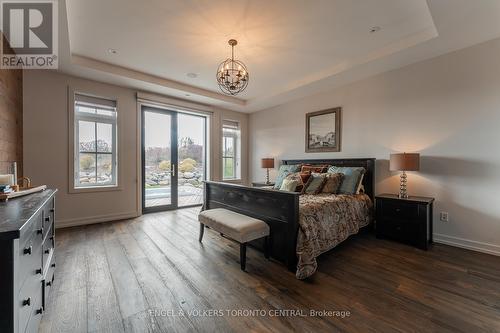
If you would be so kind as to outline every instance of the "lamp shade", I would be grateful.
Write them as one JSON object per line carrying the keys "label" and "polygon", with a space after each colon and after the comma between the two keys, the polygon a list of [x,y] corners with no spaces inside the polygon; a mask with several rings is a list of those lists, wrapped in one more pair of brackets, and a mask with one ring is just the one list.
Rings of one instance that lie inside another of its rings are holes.
{"label": "lamp shade", "polygon": [[264,168],[274,168],[274,158],[262,158],[261,161],[261,167]]}
{"label": "lamp shade", "polygon": [[398,153],[390,155],[390,171],[419,171],[419,159],[420,155],[417,153]]}

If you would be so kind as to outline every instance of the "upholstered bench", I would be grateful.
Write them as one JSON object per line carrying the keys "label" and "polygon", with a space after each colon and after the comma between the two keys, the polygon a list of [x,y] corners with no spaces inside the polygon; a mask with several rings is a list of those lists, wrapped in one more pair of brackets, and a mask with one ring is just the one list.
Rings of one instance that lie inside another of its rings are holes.
{"label": "upholstered bench", "polygon": [[200,225],[199,241],[201,242],[204,234],[204,228],[207,226],[225,236],[236,241],[240,244],[240,259],[241,269],[245,271],[246,259],[246,246],[248,242],[264,237],[265,237],[265,243],[264,250],[266,258],[269,258],[269,250],[268,237],[270,233],[270,229],[266,222],[225,209],[217,208],[203,211],[199,214],[198,218]]}

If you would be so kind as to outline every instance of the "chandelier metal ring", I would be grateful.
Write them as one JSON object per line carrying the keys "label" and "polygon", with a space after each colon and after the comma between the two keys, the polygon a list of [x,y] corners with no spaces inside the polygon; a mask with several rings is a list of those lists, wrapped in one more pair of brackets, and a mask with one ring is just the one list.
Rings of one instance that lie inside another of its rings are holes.
{"label": "chandelier metal ring", "polygon": [[246,66],[243,62],[234,59],[234,46],[237,45],[237,41],[231,38],[228,42],[232,49],[232,53],[231,57],[220,63],[218,67],[216,76],[219,87],[223,93],[231,95],[235,95],[243,91],[247,87],[249,80],[249,74]]}

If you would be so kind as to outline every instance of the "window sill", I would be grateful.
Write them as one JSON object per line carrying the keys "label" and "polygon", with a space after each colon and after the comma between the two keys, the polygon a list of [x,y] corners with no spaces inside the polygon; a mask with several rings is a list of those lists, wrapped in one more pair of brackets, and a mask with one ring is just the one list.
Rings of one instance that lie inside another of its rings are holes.
{"label": "window sill", "polygon": [[121,191],[123,187],[119,186],[111,185],[110,186],[88,187],[74,188],[76,187],[69,188],[69,193],[77,194],[78,193],[87,193],[100,192],[104,192]]}

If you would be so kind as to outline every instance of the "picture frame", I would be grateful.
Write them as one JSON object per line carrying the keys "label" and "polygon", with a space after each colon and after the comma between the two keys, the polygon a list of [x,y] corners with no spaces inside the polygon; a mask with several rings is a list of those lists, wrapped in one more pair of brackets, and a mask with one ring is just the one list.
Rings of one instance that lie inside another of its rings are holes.
{"label": "picture frame", "polygon": [[306,118],[305,152],[309,153],[320,152],[341,152],[341,119],[342,107],[337,107],[329,109],[307,113]]}

